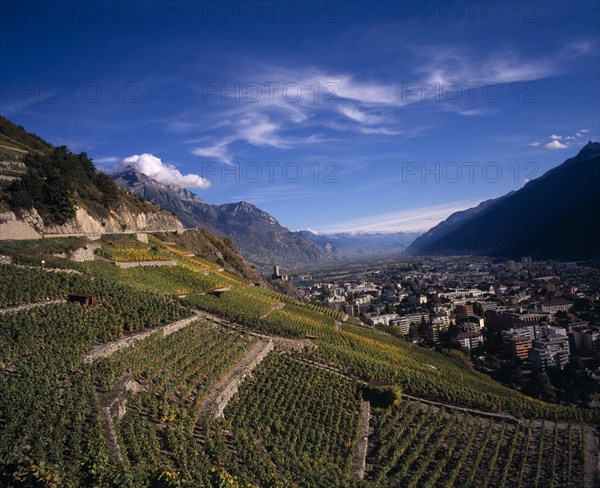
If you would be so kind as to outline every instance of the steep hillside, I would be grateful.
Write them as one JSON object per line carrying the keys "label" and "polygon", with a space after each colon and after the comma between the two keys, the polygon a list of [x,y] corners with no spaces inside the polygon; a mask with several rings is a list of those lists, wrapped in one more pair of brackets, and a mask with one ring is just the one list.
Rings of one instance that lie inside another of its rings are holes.
{"label": "steep hillside", "polygon": [[577,155],[538,178],[529,182],[522,189],[495,200],[485,202],[476,208],[454,214],[446,220],[420,237],[410,246],[409,251],[418,254],[434,254],[473,253],[493,255],[530,255],[538,257],[570,258],[600,255],[600,229],[596,223],[600,210],[600,143],[589,142]]}
{"label": "steep hillside", "polygon": [[38,152],[43,153],[48,153],[53,149],[53,145],[43,139],[37,135],[32,133],[28,133],[23,127],[15,124],[3,116],[0,116],[0,146],[5,146],[5,149],[9,150],[12,148],[14,152],[21,150]]}
{"label": "steep hillside", "polygon": [[506,196],[488,200],[482,202],[476,207],[471,208],[453,213],[446,219],[430,229],[415,239],[408,248],[409,253],[413,252],[417,253],[431,243],[441,239],[458,228],[466,222],[485,211],[490,207],[494,205],[507,196],[513,194],[513,191]]}
{"label": "steep hillside", "polygon": [[0,125],[0,213],[0,239],[20,239],[35,238],[45,234],[101,234],[109,232],[134,232],[140,230],[181,230],[183,227],[176,217],[122,189],[105,174],[97,169],[85,153],[72,153],[65,146],[54,147],[6,119],[2,119]]}
{"label": "steep hillside", "polygon": [[[164,235],[147,247],[127,236],[104,236],[100,242],[105,260],[76,264],[80,272],[0,265],[0,486],[87,486],[332,487],[471,486],[483,479],[481,486],[597,486],[598,412],[547,404],[500,385],[463,362],[366,327],[349,324],[342,312],[298,301],[221,270],[217,263],[196,255]],[[65,302],[68,293],[92,292],[98,303],[84,305]],[[131,267],[116,266],[106,260],[122,261],[133,256],[138,261]]]}

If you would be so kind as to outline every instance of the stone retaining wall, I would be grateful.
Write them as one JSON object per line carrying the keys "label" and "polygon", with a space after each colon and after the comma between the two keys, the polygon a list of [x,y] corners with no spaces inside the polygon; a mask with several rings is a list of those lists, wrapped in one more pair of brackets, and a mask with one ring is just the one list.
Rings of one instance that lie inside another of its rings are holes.
{"label": "stone retaining wall", "polygon": [[130,336],[120,338],[112,342],[100,345],[95,347],[84,356],[84,363],[90,363],[101,357],[107,357],[122,349],[126,348],[156,333],[161,333],[165,336],[169,335],[197,320],[198,316],[193,314],[193,316],[150,330],[134,334]]}
{"label": "stone retaining wall", "polygon": [[230,399],[237,393],[239,385],[244,379],[274,348],[274,342],[261,340],[251,348],[237,364],[223,377],[213,386],[201,405],[198,411],[200,416],[208,416],[212,418],[216,418],[221,417]]}
{"label": "stone retaining wall", "polygon": [[252,372],[253,369],[273,350],[274,346],[273,342],[269,341],[255,358],[247,365],[242,373],[233,378],[229,385],[225,388],[218,397],[215,405],[214,416],[216,418],[221,417],[227,405],[232,397],[237,393],[239,384],[243,381],[246,375]]}
{"label": "stone retaining wall", "polygon": [[359,434],[359,440],[356,447],[355,456],[351,470],[353,475],[363,480],[366,466],[366,459],[368,447],[369,426],[370,412],[370,403],[364,400],[361,404],[361,414]]}
{"label": "stone retaining wall", "polygon": [[114,263],[117,267],[122,268],[129,268],[141,266],[176,266],[177,262],[173,260],[156,260],[152,261],[135,261],[121,262],[115,261]]}

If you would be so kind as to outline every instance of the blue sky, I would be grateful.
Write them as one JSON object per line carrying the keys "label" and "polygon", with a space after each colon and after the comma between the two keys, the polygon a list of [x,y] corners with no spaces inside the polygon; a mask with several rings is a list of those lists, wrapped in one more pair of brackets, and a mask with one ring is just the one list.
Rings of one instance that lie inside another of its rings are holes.
{"label": "blue sky", "polygon": [[600,5],[597,1],[483,2],[331,2],[105,1],[29,2],[8,0],[1,3],[0,64],[1,114],[57,145],[65,144],[75,151],[86,151],[101,168],[133,163],[161,181],[185,185],[211,204],[246,200],[269,212],[288,228],[326,231],[425,230],[455,211],[512,191],[575,154],[589,140],[600,140]]}

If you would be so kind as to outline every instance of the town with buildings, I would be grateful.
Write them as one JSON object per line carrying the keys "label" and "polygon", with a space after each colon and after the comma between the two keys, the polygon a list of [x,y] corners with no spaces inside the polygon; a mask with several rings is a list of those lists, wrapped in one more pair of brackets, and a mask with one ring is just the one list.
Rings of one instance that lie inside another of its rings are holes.
{"label": "town with buildings", "polygon": [[333,268],[330,276],[305,274],[291,277],[311,301],[322,303],[361,319],[364,323],[443,353],[460,349],[476,368],[503,383],[530,395],[564,404],[594,407],[600,405],[600,271],[595,263],[537,261],[527,256],[517,260],[501,260],[483,257],[459,257],[455,258],[423,258],[401,262],[377,263],[337,276]]}

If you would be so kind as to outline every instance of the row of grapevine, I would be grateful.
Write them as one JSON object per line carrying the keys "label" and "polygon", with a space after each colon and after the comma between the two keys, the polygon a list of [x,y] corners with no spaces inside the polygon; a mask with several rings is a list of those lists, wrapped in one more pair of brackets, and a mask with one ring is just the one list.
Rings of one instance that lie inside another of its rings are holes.
{"label": "row of grapevine", "polygon": [[216,276],[217,276],[225,282],[226,282],[228,287],[235,287],[244,286],[248,283],[239,277],[226,271],[219,271],[215,270],[211,273]]}
{"label": "row of grapevine", "polygon": [[342,322],[347,316],[344,312],[324,306],[304,301],[300,301],[288,295],[266,288],[260,288],[259,292],[267,296],[269,296],[283,302],[295,305],[301,305],[304,309],[313,311]]}
{"label": "row of grapevine", "polygon": [[22,268],[10,265],[0,264],[0,308],[49,299],[63,298],[69,293],[89,288],[90,280],[74,273],[53,272],[39,268]]}
{"label": "row of grapevine", "polygon": [[[126,467],[138,479],[150,483],[187,480],[190,485],[198,486],[204,484],[214,476],[206,454],[199,452],[199,446],[194,436],[195,420],[200,403],[214,382],[236,363],[255,340],[249,336],[217,327],[206,321],[199,320],[165,338],[157,334],[137,343],[134,347],[118,352],[106,362],[114,377],[124,370],[131,371],[136,379],[144,386],[145,390],[129,397],[130,412],[117,424],[118,436]],[[190,459],[194,460],[194,466],[190,465]]]}
{"label": "row of grapevine", "polygon": [[103,288],[100,280],[95,280],[93,290],[98,293],[100,305],[85,307],[76,304],[62,304],[10,313],[0,314],[0,366],[4,367],[30,355],[39,349],[68,348],[69,351],[58,349],[56,361],[69,361],[74,364],[81,359],[84,353],[92,347],[95,342],[106,342],[117,338],[124,334],[138,331],[176,320],[185,313],[179,304],[171,301],[167,297],[135,292],[125,287],[120,286]]}
{"label": "row of grapevine", "polygon": [[151,290],[158,293],[175,294],[184,294],[201,293],[222,286],[222,280],[212,275],[204,275],[180,266],[167,267],[137,267],[119,270],[118,274],[120,279],[128,284],[139,288]]}
{"label": "row of grapevine", "polygon": [[358,438],[359,411],[361,395],[358,385],[354,382],[303,364],[281,355],[270,354],[253,373],[253,378],[243,383],[238,394],[230,403],[225,411],[225,430],[232,433],[232,443],[239,449],[234,459],[229,458],[228,470],[240,480],[255,483],[261,486],[270,486],[276,477],[286,482],[287,486],[344,486],[350,482],[349,469],[353,452]]}
{"label": "row of grapevine", "polygon": [[104,278],[98,277],[90,283],[91,291],[98,293],[99,305],[86,307],[72,304],[57,305],[0,315],[0,356],[3,369],[0,374],[0,483],[4,486],[39,486],[43,479],[50,479],[68,486],[108,486],[113,482],[118,486],[115,470],[119,469],[111,458],[99,422],[99,406],[96,399],[96,385],[103,380],[103,371],[94,365],[83,367],[83,354],[95,343],[114,339],[125,333],[141,330],[180,318],[183,312],[179,304],[163,296],[139,292]]}
{"label": "row of grapevine", "polygon": [[449,403],[498,412],[509,411],[518,416],[545,418],[561,417],[581,421],[597,418],[594,412],[578,409],[573,409],[549,404],[507,389],[483,374],[462,363],[439,354],[432,354],[401,339],[364,328],[345,324],[338,330],[322,321],[325,332],[317,333],[319,347],[310,353],[314,360],[335,365],[346,373],[364,380],[375,378],[400,385],[404,391],[420,396]]}
{"label": "row of grapevine", "polygon": [[211,271],[221,268],[219,265],[207,259],[203,258],[199,256],[187,256],[180,254],[178,255],[184,260],[195,265],[208,269]]}
{"label": "row of grapevine", "polygon": [[189,250],[184,248],[183,246],[176,244],[162,244],[162,247],[167,251],[176,255],[186,257],[193,257],[193,252]]}
{"label": "row of grapevine", "polygon": [[270,309],[278,303],[274,300],[254,292],[255,287],[240,288],[224,293],[218,297],[211,295],[199,295],[187,297],[184,303],[192,307],[196,307],[219,315],[233,322],[251,327],[258,328],[260,323],[259,318]]}
{"label": "row of grapevine", "polygon": [[[504,422],[480,417],[462,412],[445,412],[434,406],[425,407],[415,402],[406,402],[394,411],[382,412],[376,417],[374,434],[372,438],[368,461],[373,466],[367,477],[383,486],[410,487],[462,486],[466,487],[511,486],[548,486],[559,487],[582,486],[584,469],[582,457],[576,459],[568,452],[581,452],[580,438],[573,437],[571,426],[556,423],[530,422],[528,429],[516,422]],[[553,443],[546,442],[547,438],[553,438]]]}
{"label": "row of grapevine", "polygon": [[107,247],[95,251],[98,255],[112,261],[121,262],[138,261],[142,262],[147,261],[166,261],[172,258],[162,253],[150,249],[130,248],[105,248]]}

